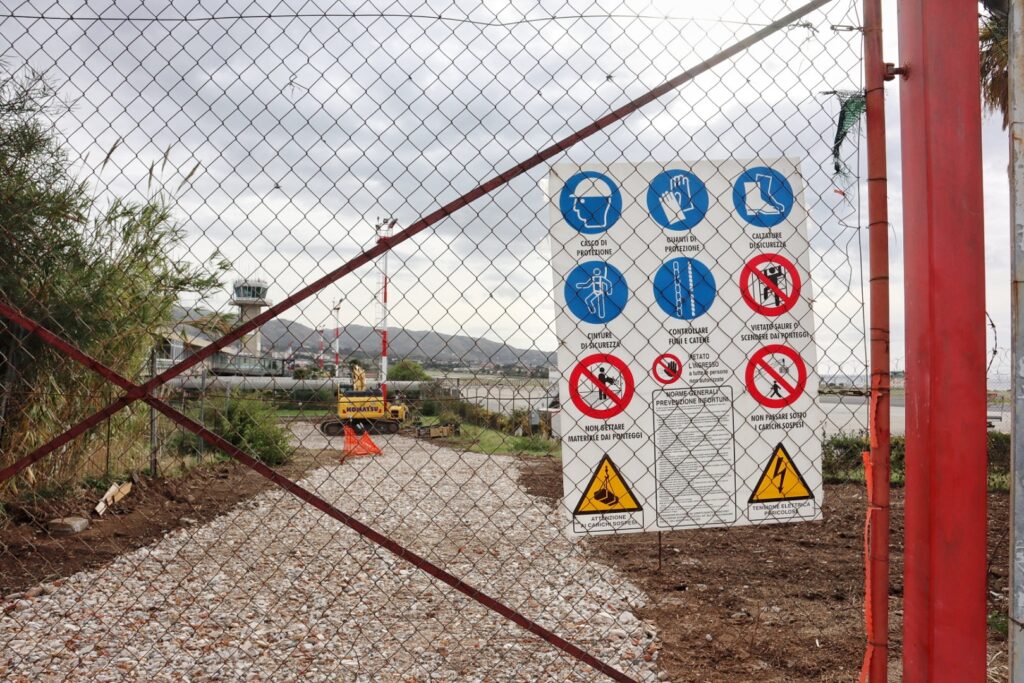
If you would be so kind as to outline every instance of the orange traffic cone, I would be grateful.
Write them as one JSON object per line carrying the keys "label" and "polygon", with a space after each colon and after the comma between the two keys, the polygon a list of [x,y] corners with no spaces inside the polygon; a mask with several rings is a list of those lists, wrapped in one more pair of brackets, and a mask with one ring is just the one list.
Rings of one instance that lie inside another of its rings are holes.
{"label": "orange traffic cone", "polygon": [[352,457],[372,455],[378,455],[382,453],[380,449],[372,440],[368,433],[363,433],[359,435],[349,426],[345,426],[344,430],[345,442],[344,440],[343,452],[346,457]]}
{"label": "orange traffic cone", "polygon": [[383,453],[371,438],[369,432],[365,432],[359,436],[358,447],[360,451],[360,454],[371,455],[379,455]]}

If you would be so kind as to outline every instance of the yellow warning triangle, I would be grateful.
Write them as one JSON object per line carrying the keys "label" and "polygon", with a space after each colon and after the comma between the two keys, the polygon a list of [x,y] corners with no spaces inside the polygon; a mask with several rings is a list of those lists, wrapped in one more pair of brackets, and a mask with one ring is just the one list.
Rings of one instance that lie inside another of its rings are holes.
{"label": "yellow warning triangle", "polygon": [[574,515],[598,514],[613,512],[627,512],[638,511],[643,509],[634,496],[630,488],[609,456],[606,453],[598,464],[591,479],[577,505],[574,511]]}
{"label": "yellow warning triangle", "polygon": [[800,500],[813,499],[814,495],[781,442],[776,447],[748,502],[769,502],[787,500]]}

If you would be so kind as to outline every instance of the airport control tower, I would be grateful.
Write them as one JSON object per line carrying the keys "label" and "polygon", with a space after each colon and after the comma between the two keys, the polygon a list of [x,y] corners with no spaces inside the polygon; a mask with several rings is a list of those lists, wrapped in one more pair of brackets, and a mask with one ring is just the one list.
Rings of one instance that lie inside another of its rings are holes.
{"label": "airport control tower", "polygon": [[[258,315],[264,307],[269,306],[270,302],[267,297],[269,287],[269,283],[261,279],[255,278],[246,278],[237,280],[233,284],[233,296],[230,303],[239,307],[239,324],[243,324]],[[257,329],[242,339],[242,352],[254,356],[261,355],[261,331]]]}

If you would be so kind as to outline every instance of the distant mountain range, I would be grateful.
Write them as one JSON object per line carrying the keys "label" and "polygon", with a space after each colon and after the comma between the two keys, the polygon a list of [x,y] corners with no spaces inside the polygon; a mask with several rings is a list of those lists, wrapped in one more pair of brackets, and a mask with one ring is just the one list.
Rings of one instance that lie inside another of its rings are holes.
{"label": "distant mountain range", "polygon": [[[389,354],[392,359],[409,359],[439,363],[478,366],[488,364],[504,365],[517,364],[529,367],[544,366],[554,367],[556,362],[555,354],[535,349],[521,349],[490,339],[389,327]],[[291,347],[294,352],[318,353],[320,340],[316,330],[300,322],[275,318],[262,326],[263,348],[284,353]],[[378,356],[380,352],[380,337],[370,326],[354,325],[343,326],[339,340],[340,352],[343,357],[359,356],[364,358]],[[179,308],[175,313],[177,320],[194,317],[194,313]],[[330,328],[325,335],[325,342],[330,349],[333,342],[334,329]]]}
{"label": "distant mountain range", "polygon": [[[528,366],[555,365],[555,354],[533,349],[519,349],[503,343],[483,338],[475,338],[463,335],[448,335],[430,331],[418,331],[401,328],[389,328],[389,355],[395,359],[407,358],[438,363],[455,363],[469,365],[480,365],[491,363],[499,365],[518,364]],[[273,319],[262,327],[264,342],[277,351],[286,351],[291,345],[297,352],[300,348],[308,352],[316,352],[319,347],[319,336],[314,329],[295,321]],[[347,325],[342,328],[339,343],[342,356],[374,357],[380,354],[380,337],[371,327],[360,325]],[[325,335],[328,346],[333,343],[333,327]]]}

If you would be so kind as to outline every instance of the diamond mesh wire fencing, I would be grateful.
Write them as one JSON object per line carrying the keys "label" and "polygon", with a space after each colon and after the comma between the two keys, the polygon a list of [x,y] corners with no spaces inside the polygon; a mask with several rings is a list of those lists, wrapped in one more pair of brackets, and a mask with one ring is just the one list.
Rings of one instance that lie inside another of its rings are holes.
{"label": "diamond mesh wire fencing", "polygon": [[[822,440],[866,429],[867,413],[858,112],[861,40],[856,5],[837,0],[810,11],[776,0],[687,9],[666,3],[242,3],[70,8],[24,2],[0,14],[0,146],[3,248],[0,281],[0,480],[3,502],[0,671],[11,680],[643,680],[686,679],[666,661],[665,623],[653,618],[644,583],[601,553],[608,544],[589,533],[640,531],[628,526],[579,526],[581,505],[612,501],[601,514],[644,509],[644,529],[670,532],[684,546],[705,527],[778,521],[747,506],[762,486],[815,493],[784,522],[821,517]],[[748,570],[746,586],[725,586],[753,657],[733,674],[765,667],[786,679],[821,679],[813,642],[833,617],[827,611],[778,608],[741,592],[779,579],[766,563]],[[581,437],[603,427],[616,441],[605,473]],[[684,415],[647,410],[661,393],[692,400]],[[795,625],[785,646],[757,636],[773,622]],[[90,519],[89,529],[69,534],[52,517]],[[804,650],[802,669],[787,668],[785,650]],[[778,429],[790,431],[780,457]],[[705,647],[701,632],[685,648]]]}

